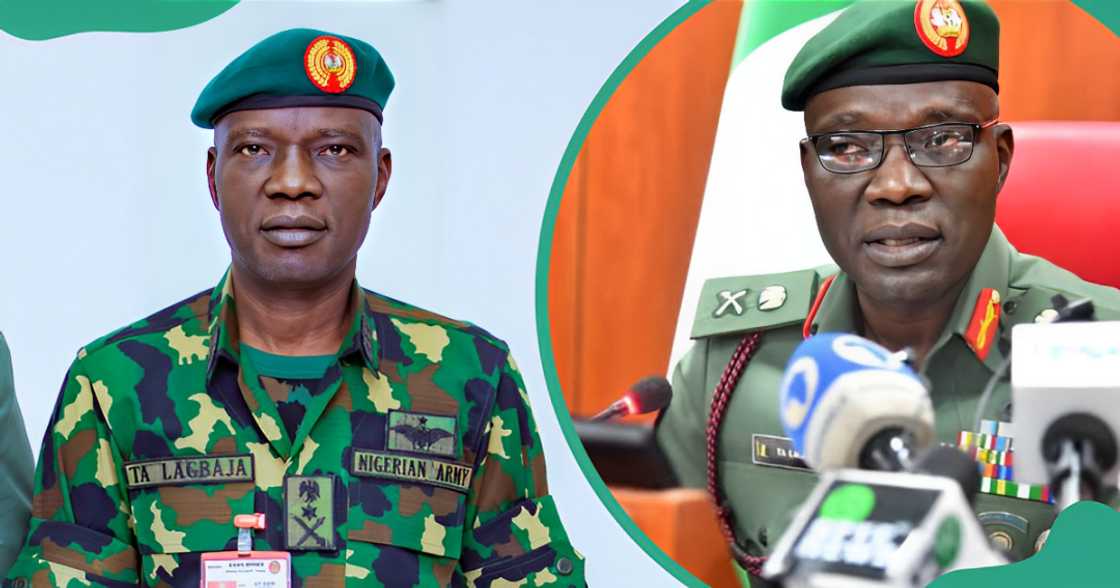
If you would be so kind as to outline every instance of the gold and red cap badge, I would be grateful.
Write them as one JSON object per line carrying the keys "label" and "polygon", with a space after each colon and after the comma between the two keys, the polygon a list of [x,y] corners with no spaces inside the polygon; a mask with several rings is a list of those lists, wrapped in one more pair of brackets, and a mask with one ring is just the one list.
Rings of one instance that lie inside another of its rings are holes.
{"label": "gold and red cap badge", "polygon": [[334,94],[344,92],[353,84],[356,74],[357,64],[353,50],[346,42],[334,36],[324,35],[316,38],[309,43],[304,55],[304,69],[309,80],[321,91]]}
{"label": "gold and red cap badge", "polygon": [[965,52],[970,36],[970,25],[964,9],[959,0],[917,0],[914,13],[914,22],[918,36],[926,47],[936,54],[948,58],[955,57]]}

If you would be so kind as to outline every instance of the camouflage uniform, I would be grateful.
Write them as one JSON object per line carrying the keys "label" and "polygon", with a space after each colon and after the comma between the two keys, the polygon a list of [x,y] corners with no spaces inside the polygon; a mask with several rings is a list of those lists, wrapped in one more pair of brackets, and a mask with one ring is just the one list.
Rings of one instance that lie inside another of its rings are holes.
{"label": "camouflage uniform", "polygon": [[[254,549],[292,551],[293,586],[583,586],[583,562],[569,542],[548,492],[541,446],[521,378],[505,344],[479,328],[406,305],[354,286],[350,308],[356,309],[336,362],[329,367],[317,394],[276,379],[259,378],[241,357],[232,283],[228,273],[218,285],[82,348],[69,371],[41,450],[28,540],[9,576],[19,585],[199,586],[200,553],[236,549],[235,514],[266,513],[269,525],[254,536]],[[277,405],[300,414],[294,438],[287,431]]]}

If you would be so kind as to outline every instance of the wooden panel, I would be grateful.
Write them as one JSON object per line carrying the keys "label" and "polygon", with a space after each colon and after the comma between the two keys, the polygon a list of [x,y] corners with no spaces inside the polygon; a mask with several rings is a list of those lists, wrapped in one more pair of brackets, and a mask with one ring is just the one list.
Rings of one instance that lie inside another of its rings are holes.
{"label": "wooden panel", "polygon": [[713,507],[705,492],[694,489],[680,489],[664,491],[647,491],[617,488],[611,488],[615,498],[643,532],[675,561],[712,588],[737,588],[740,584],[735,573],[729,549],[719,528]]}
{"label": "wooden panel", "polygon": [[575,415],[590,415],[609,404],[642,376],[664,373],[680,301],[710,158],[723,90],[727,78],[741,3],[718,1],[707,6],[664,38],[622,83],[596,122],[577,160],[565,192],[557,220],[549,287],[550,317],[559,379]]}

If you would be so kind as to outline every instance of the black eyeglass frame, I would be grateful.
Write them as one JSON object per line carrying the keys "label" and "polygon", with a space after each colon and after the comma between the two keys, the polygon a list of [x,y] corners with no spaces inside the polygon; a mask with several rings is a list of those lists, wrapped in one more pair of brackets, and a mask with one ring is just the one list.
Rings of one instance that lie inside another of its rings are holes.
{"label": "black eyeglass frame", "polygon": [[[812,134],[801,140],[808,141],[813,148],[821,167],[831,173],[846,175],[871,171],[880,167],[885,159],[886,141],[887,135],[902,134],[907,156],[916,167],[949,167],[966,163],[970,160],[975,149],[975,142],[981,131],[992,127],[1000,122],[998,118],[982,123],[950,122],[935,123],[907,129],[889,130],[846,130]],[[972,128],[974,134],[973,143],[966,158],[958,162],[946,164],[920,164],[914,161],[912,155],[913,149],[910,145],[908,138],[910,133],[945,126],[963,126]],[[872,167],[849,171],[838,171],[831,169],[825,164],[817,147],[817,139],[828,136],[837,135],[852,135],[855,134],[875,134],[880,136],[880,148],[877,162]]]}

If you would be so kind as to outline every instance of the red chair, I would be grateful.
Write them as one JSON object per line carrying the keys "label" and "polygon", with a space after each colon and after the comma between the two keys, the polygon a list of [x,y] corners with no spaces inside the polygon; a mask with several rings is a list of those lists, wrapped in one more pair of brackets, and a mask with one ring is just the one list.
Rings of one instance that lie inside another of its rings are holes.
{"label": "red chair", "polygon": [[1120,288],[1120,147],[1120,122],[1036,122],[1009,122],[1014,131],[1015,149],[1008,179],[997,201],[996,221],[1011,242],[1019,251],[1043,257],[1091,282]]}

